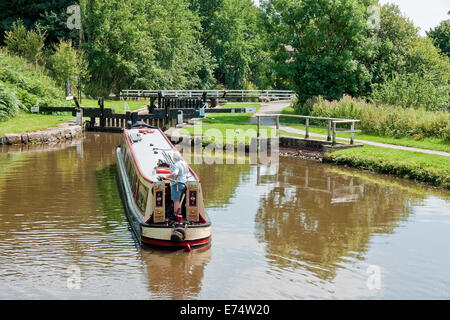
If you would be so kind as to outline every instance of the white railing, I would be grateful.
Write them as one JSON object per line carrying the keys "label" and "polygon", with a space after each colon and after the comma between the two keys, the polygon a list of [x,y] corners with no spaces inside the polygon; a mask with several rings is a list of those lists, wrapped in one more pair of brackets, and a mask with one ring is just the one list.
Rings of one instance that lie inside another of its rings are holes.
{"label": "white railing", "polygon": [[[305,139],[309,139],[309,131],[310,127],[309,121],[310,119],[327,121],[327,127],[315,127],[318,128],[327,128],[327,141],[331,141],[334,146],[336,143],[336,135],[338,132],[345,133],[343,132],[350,133],[350,144],[354,144],[354,133],[361,131],[359,130],[355,130],[355,123],[361,121],[354,119],[344,119],[338,118],[320,117],[299,115],[277,114],[256,114],[257,120],[257,137],[261,136],[260,135],[260,118],[263,117],[267,118],[268,117],[276,119],[276,135],[279,136],[280,121],[280,117],[285,117],[298,118],[305,119],[305,124],[295,123],[291,123],[287,125],[301,126],[305,126]],[[345,123],[350,124],[350,130],[339,129],[335,126],[338,124],[342,124]]]}
{"label": "white railing", "polygon": [[130,98],[144,98],[152,96],[157,96],[160,91],[162,96],[181,97],[202,97],[205,92],[208,98],[215,98],[217,99],[222,98],[226,99],[227,98],[254,98],[270,100],[292,100],[296,98],[295,92],[288,90],[122,90],[120,93],[120,99],[123,100]]}

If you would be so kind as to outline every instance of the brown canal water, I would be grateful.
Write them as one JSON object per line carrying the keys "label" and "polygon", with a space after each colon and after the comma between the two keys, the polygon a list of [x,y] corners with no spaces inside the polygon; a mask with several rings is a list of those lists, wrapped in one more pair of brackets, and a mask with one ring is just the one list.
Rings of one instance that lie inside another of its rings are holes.
{"label": "brown canal water", "polygon": [[450,196],[448,192],[439,191],[402,180],[297,159],[280,157],[278,165],[260,166],[246,164],[224,164],[192,165],[202,181],[206,207],[213,222],[213,240],[211,246],[189,252],[141,248],[136,244],[127,222],[115,181],[115,148],[119,143],[120,135],[87,133],[84,140],[62,145],[34,147],[23,151],[19,148],[3,147],[0,153],[0,299],[304,299],[410,299],[423,298],[450,299]]}

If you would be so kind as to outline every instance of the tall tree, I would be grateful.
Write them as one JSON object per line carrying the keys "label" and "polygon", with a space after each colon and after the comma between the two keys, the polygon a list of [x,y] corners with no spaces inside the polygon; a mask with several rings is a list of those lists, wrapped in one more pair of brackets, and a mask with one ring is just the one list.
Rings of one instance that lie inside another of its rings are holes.
{"label": "tall tree", "polygon": [[97,0],[93,1],[83,0],[82,4],[84,39],[84,45],[91,75],[91,85],[89,90],[93,94],[108,94],[110,90],[117,93],[122,89],[135,87],[139,88],[164,89],[187,88],[207,88],[213,85],[212,69],[214,65],[214,61],[199,41],[200,25],[198,16],[189,10],[187,0],[175,0],[168,2],[161,0],[132,0],[128,1],[114,0]]}
{"label": "tall tree", "polygon": [[365,94],[371,80],[371,75],[364,61],[369,59],[373,54],[374,45],[371,39],[371,31],[368,24],[368,7],[376,1],[363,0],[270,0],[263,3],[268,18],[269,32],[273,38],[272,46],[277,64],[277,72],[286,79],[297,93],[300,103],[315,95],[322,95],[328,99],[338,99],[345,93],[355,96],[359,96]]}
{"label": "tall tree", "polygon": [[381,8],[381,22],[377,37],[376,53],[372,61],[368,64],[373,75],[372,82],[372,98],[375,102],[386,103],[407,107],[422,107],[435,110],[448,107],[448,100],[450,69],[450,63],[448,57],[440,54],[430,38],[424,38],[419,35],[418,28],[414,26],[411,20],[402,14],[398,6],[385,3]]}
{"label": "tall tree", "polygon": [[419,29],[415,27],[412,21],[401,13],[400,9],[397,5],[391,4],[386,4],[380,7],[380,27],[376,35],[376,53],[367,63],[370,67],[373,76],[372,83],[382,83],[387,80],[392,78],[393,75],[399,72],[406,72],[405,68],[407,63],[407,54],[414,40],[419,37]]}
{"label": "tall tree", "polygon": [[53,46],[53,52],[47,59],[47,66],[50,70],[53,77],[60,86],[64,86],[68,79],[72,84],[76,84],[80,76],[83,80],[87,80],[87,66],[85,61],[83,52],[74,48],[71,40],[63,40],[61,39],[59,43]]}
{"label": "tall tree", "polygon": [[259,80],[261,63],[268,57],[263,50],[264,30],[261,25],[261,13],[251,0],[191,0],[191,9],[195,11],[200,15],[202,27],[201,41],[209,49],[216,60],[218,65],[214,73],[216,78],[219,83],[230,89],[239,89],[251,86],[251,82],[261,82]]}
{"label": "tall tree", "polygon": [[442,21],[437,27],[427,32],[428,37],[432,38],[434,42],[435,45],[440,48],[443,53],[450,57],[450,19],[449,19]]}
{"label": "tall tree", "polygon": [[76,39],[77,33],[67,28],[66,23],[68,15],[66,11],[69,6],[76,3],[72,0],[60,0],[56,1],[48,0],[9,0],[0,2],[0,45],[4,40],[4,32],[12,29],[12,25],[17,19],[21,19],[27,29],[31,29],[37,22],[41,26],[42,30],[47,33],[46,44],[50,44],[57,43],[61,39]]}

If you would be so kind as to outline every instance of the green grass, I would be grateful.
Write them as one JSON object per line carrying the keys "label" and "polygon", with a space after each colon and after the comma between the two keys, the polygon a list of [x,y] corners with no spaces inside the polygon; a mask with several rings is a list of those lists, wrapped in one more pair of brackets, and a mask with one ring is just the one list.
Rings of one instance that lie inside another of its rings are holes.
{"label": "green grass", "polygon": [[[211,113],[201,120],[202,124],[201,129],[201,134],[206,137],[210,141],[216,141],[218,135],[223,136],[223,142],[231,143],[229,141],[225,141],[227,130],[230,130],[235,133],[237,142],[241,142],[245,141],[245,144],[249,144],[251,138],[256,137],[257,133],[257,125],[249,123],[251,116],[252,118],[253,113]],[[240,104],[228,104],[227,107],[233,108],[250,107],[258,109],[262,106],[259,104]],[[270,128],[265,126],[261,126],[261,136],[263,137],[270,136],[274,131],[269,130]],[[184,128],[191,136],[199,130],[199,128],[189,127]]]}
{"label": "green grass", "polygon": [[[149,104],[149,100],[132,100],[128,101],[114,100],[104,100],[104,107],[114,109],[115,114],[116,113],[123,113],[124,107],[124,103],[125,101],[128,105],[131,111],[133,111],[144,107],[144,106]],[[83,98],[82,101],[81,106],[84,107],[95,108],[99,108],[98,101],[95,99],[87,99]]]}
{"label": "green grass", "polygon": [[75,119],[71,114],[55,115],[43,115],[39,114],[19,113],[19,115],[13,118],[6,121],[0,122],[0,136],[10,133],[20,133],[46,129],[46,128],[57,127],[59,124]]}
{"label": "green grass", "polygon": [[388,174],[404,178],[414,179],[415,180],[450,189],[450,162],[448,157],[394,149],[371,146],[366,145],[364,147],[341,150],[325,154],[324,161],[359,168],[367,169],[375,172]]}

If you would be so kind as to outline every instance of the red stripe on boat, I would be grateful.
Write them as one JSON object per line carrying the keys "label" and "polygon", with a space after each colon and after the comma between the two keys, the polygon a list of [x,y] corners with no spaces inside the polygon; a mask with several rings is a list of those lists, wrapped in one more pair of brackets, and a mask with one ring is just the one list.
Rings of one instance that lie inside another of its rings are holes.
{"label": "red stripe on boat", "polygon": [[171,241],[167,240],[158,240],[149,238],[142,236],[142,241],[147,244],[149,244],[161,246],[166,246],[183,247],[189,244],[190,245],[199,245],[208,243],[211,239],[211,237],[206,238],[198,240],[194,240],[184,241],[179,243],[175,243]]}

